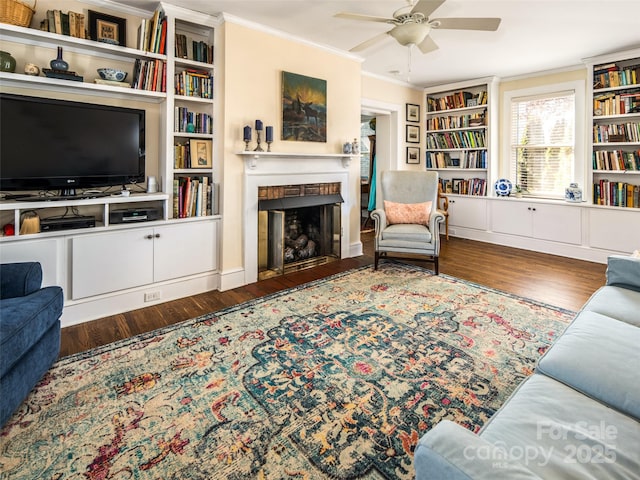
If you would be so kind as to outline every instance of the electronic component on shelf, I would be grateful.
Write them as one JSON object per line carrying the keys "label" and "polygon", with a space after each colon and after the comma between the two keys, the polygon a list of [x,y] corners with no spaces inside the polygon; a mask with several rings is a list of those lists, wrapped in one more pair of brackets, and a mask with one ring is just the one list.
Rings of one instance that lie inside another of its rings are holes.
{"label": "electronic component on shelf", "polygon": [[162,220],[162,208],[158,207],[142,207],[140,208],[116,209],[111,210],[109,216],[109,222],[112,224],[133,223],[158,220]]}

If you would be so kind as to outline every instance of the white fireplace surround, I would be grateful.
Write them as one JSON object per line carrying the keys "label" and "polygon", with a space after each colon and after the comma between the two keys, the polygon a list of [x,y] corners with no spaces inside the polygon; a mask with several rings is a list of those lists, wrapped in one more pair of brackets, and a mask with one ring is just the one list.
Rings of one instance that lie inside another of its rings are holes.
{"label": "white fireplace surround", "polygon": [[349,233],[351,202],[349,184],[349,166],[351,157],[340,154],[305,154],[242,152],[245,161],[244,172],[244,207],[243,211],[244,239],[244,260],[245,284],[254,283],[258,278],[258,187],[266,186],[294,185],[316,183],[340,183],[343,200],[341,211],[342,236],[341,241],[341,258],[349,257],[350,242]]}

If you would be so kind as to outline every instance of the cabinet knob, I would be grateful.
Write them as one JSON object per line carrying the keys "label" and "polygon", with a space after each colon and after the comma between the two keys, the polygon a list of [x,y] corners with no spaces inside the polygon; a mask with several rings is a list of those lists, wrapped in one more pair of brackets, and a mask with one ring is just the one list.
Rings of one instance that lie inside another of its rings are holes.
{"label": "cabinet knob", "polygon": [[145,238],[146,239],[153,239],[153,235],[149,234],[150,235],[146,235]]}
{"label": "cabinet knob", "polygon": [[158,233],[157,232],[154,236],[156,237],[154,238],[160,238],[160,234]]}

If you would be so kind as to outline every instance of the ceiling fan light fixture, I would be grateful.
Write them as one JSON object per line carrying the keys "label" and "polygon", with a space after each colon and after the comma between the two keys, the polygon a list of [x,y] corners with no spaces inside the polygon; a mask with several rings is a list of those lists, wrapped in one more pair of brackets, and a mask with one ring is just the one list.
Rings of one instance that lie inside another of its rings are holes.
{"label": "ceiling fan light fixture", "polygon": [[408,24],[399,25],[388,32],[398,43],[404,46],[415,44],[419,44],[424,40],[431,30],[431,26],[426,23],[406,23]]}

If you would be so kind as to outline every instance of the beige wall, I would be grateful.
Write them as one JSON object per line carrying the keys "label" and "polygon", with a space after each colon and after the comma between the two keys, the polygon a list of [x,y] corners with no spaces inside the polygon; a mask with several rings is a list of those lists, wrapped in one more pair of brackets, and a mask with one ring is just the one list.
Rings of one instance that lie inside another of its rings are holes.
{"label": "beige wall", "polygon": [[[388,81],[365,74],[362,78],[362,95],[363,103],[381,103],[397,109],[398,113],[398,141],[396,158],[391,160],[390,168],[395,169],[420,170],[424,169],[424,112],[424,102],[425,96],[423,90],[415,87],[411,87],[406,84]],[[406,123],[406,103],[420,105],[420,144],[407,144],[405,128]],[[420,150],[420,164],[406,164],[406,146],[418,146]]]}
{"label": "beige wall", "polygon": [[[218,136],[219,155],[223,160],[221,210],[223,222],[221,270],[223,275],[243,268],[243,180],[244,162],[236,153],[243,150],[242,131],[244,124],[253,126],[257,118],[274,127],[274,141],[272,151],[288,153],[340,153],[342,144],[346,141],[359,136],[359,128],[361,89],[361,66],[359,60],[227,21],[221,28],[224,45],[224,69],[215,73],[224,77],[217,85],[217,95],[224,95],[224,120],[216,119],[217,127],[225,136]],[[327,81],[327,143],[280,141],[281,123],[281,81],[282,71],[323,79]],[[349,198],[356,198],[359,174],[359,162],[352,162],[350,168],[352,183]],[[359,225],[355,222],[350,227],[350,239],[359,239]],[[303,173],[304,163],[293,166]],[[353,212],[357,213],[358,205],[352,205]],[[253,132],[253,146],[255,146],[255,132]],[[351,214],[353,218],[358,219],[358,214]],[[219,56],[215,64],[221,65]]]}

